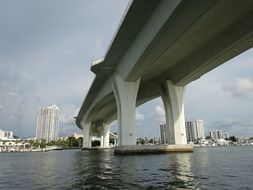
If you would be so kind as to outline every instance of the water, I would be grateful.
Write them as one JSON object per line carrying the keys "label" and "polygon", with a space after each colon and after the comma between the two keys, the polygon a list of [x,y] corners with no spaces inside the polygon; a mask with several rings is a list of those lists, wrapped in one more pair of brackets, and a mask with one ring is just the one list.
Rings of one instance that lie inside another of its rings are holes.
{"label": "water", "polygon": [[222,147],[196,148],[194,153],[169,154],[153,155],[119,156],[115,156],[111,150],[102,152],[98,151],[88,151],[72,150],[29,153],[0,153],[0,189],[84,189],[216,189],[253,189],[253,146],[250,147]]}

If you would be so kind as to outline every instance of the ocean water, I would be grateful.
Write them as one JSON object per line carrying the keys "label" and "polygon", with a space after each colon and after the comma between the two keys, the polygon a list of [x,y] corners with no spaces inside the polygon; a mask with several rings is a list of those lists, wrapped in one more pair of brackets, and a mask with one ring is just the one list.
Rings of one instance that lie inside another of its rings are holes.
{"label": "ocean water", "polygon": [[105,151],[92,151],[70,150],[45,152],[23,153],[0,153],[0,189],[78,189],[212,189],[216,190],[221,189],[253,189],[253,146],[239,146],[237,147],[218,147],[196,148],[194,153],[184,153],[151,155],[143,155],[117,156],[113,154],[113,150]]}

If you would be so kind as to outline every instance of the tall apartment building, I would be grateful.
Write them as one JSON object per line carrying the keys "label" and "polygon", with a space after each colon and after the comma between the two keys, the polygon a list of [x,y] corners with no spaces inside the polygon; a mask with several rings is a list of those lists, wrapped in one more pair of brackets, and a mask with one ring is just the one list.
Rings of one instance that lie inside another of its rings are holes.
{"label": "tall apartment building", "polygon": [[230,137],[228,132],[222,132],[222,135],[223,139],[228,139]]}
{"label": "tall apartment building", "polygon": [[161,140],[161,144],[167,144],[167,139],[166,141],[167,133],[167,124],[160,124],[160,132]]}
{"label": "tall apartment building", "polygon": [[0,140],[14,139],[13,138],[13,131],[6,131],[0,130]]}
{"label": "tall apartment building", "polygon": [[215,140],[222,139],[223,137],[223,135],[222,130],[212,130],[214,131],[209,131],[209,134],[211,138]]}
{"label": "tall apartment building", "polygon": [[41,111],[37,118],[36,138],[36,139],[40,140],[45,139],[47,143],[48,142],[55,140],[57,140],[58,136],[59,126],[59,108],[55,105],[51,105],[51,106],[41,109]]}
{"label": "tall apartment building", "polygon": [[200,139],[205,139],[204,128],[204,124],[203,120],[193,120],[195,121],[191,121],[185,122],[186,134],[187,138],[187,142],[194,142]]}

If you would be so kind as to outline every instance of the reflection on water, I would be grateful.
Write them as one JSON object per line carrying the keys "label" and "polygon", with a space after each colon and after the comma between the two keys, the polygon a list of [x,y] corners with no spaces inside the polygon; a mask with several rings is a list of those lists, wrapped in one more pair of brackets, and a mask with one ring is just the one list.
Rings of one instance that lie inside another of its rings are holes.
{"label": "reflection on water", "polygon": [[12,153],[0,154],[0,189],[250,189],[253,184],[251,176],[253,172],[253,147],[219,147],[215,148],[197,148],[194,153],[174,154],[149,155],[127,156],[115,156],[112,150],[108,151],[82,151],[78,150],[49,152],[41,153]]}
{"label": "reflection on water", "polygon": [[78,169],[78,177],[75,181],[75,183],[72,187],[76,188],[81,187],[105,187],[109,189],[117,188],[122,189],[130,189],[163,188],[163,189],[176,187],[174,188],[195,189],[201,186],[200,184],[195,176],[190,172],[191,165],[190,158],[191,154],[154,155],[122,156],[114,156],[111,150],[106,152],[99,151],[87,152],[76,152],[75,156],[76,162],[80,166]]}
{"label": "reflection on water", "polygon": [[190,156],[189,154],[175,154],[173,155],[172,156],[172,162],[170,163],[171,167],[170,165],[172,179],[170,181],[170,185],[173,186],[182,188],[187,189],[196,189],[200,187],[200,183],[191,171],[191,167]]}

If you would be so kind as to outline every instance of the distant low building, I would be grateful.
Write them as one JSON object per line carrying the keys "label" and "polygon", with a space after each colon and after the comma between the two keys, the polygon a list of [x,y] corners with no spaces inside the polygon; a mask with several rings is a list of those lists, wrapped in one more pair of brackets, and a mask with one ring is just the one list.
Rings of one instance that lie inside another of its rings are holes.
{"label": "distant low building", "polygon": [[71,136],[77,139],[84,136],[83,135],[83,134],[76,132]]}
{"label": "distant low building", "polygon": [[0,130],[0,140],[4,140],[13,139],[13,131],[6,131]]}
{"label": "distant low building", "polygon": [[229,142],[223,139],[218,139],[217,141],[218,145],[224,146],[229,144]]}

